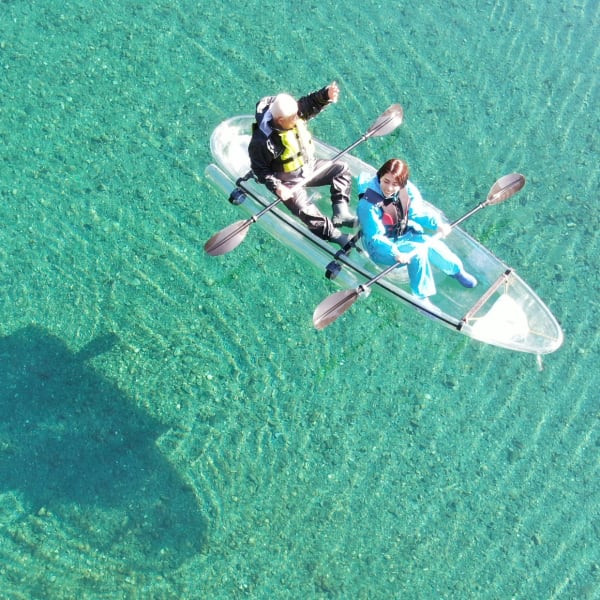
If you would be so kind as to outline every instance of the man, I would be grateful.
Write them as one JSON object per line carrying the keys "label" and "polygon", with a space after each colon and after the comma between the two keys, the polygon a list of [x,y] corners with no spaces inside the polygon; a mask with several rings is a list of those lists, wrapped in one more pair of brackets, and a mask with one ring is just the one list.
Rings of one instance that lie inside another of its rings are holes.
{"label": "man", "polygon": [[[266,97],[258,102],[256,108],[256,120],[248,150],[252,169],[258,180],[279,197],[290,211],[304,222],[311,231],[320,238],[345,246],[351,236],[340,231],[339,227],[356,227],[357,219],[350,211],[348,205],[351,187],[351,175],[346,163],[315,159],[311,136],[305,122],[315,116],[328,105],[337,102],[339,91],[336,81],[329,85],[296,100],[288,94]],[[329,184],[334,217],[329,220],[309,199],[304,187],[317,187]],[[300,182],[304,183],[296,192],[290,190]]]}

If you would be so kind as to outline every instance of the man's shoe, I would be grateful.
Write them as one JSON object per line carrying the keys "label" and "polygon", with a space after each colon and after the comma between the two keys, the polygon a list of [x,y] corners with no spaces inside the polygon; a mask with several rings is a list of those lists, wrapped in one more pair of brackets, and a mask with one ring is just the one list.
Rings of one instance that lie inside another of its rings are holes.
{"label": "man's shoe", "polygon": [[335,229],[333,235],[329,239],[329,241],[338,244],[343,249],[349,242],[352,236],[348,234],[340,232],[338,229]]}
{"label": "man's shoe", "polygon": [[358,218],[350,212],[347,202],[341,202],[333,205],[333,213],[332,222],[335,227],[348,227],[353,228],[358,226]]}
{"label": "man's shoe", "polygon": [[478,284],[477,280],[474,276],[463,270],[451,276],[454,278],[462,285],[467,288],[473,288]]}

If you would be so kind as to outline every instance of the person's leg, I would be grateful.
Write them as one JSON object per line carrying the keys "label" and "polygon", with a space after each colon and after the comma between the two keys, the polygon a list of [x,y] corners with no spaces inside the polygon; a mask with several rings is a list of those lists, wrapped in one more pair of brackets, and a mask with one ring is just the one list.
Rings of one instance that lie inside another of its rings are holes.
{"label": "person's leg", "polygon": [[[412,293],[420,298],[424,298],[435,295],[437,292],[430,262],[428,256],[427,249],[416,243],[413,249],[414,255],[408,265],[408,271]],[[404,252],[401,248],[402,245],[399,245],[399,249]]]}
{"label": "person's leg", "polygon": [[477,279],[466,271],[460,258],[452,251],[448,247],[441,239],[431,238],[428,241],[429,251],[429,258],[432,264],[448,275],[456,279],[465,287],[471,288],[477,286]]}
{"label": "person's leg", "polygon": [[336,243],[343,247],[348,243],[350,236],[344,234],[338,229],[334,225],[331,220],[324,215],[309,199],[305,189],[301,187],[290,200],[283,201],[285,205],[291,213],[298,217],[308,228],[313,234],[322,239]]}
{"label": "person's leg", "polygon": [[318,187],[326,185],[330,185],[330,194],[333,210],[333,216],[332,221],[335,227],[343,226],[350,227],[355,227],[359,224],[355,215],[350,212],[349,205],[351,186],[351,174],[346,164],[342,162],[332,162],[324,160],[316,160],[314,168],[319,170],[329,163],[322,173],[310,179],[307,184],[307,187]]}
{"label": "person's leg", "polygon": [[[407,239],[401,239],[396,245],[399,252],[413,254],[412,258],[407,266],[411,290],[416,297],[423,298],[428,297],[436,294],[436,286],[428,256],[428,249],[424,244]],[[379,256],[375,255],[370,257],[379,264],[388,265],[393,264],[392,259],[388,256]]]}
{"label": "person's leg", "polygon": [[424,243],[428,244],[429,252],[429,258],[432,264],[443,272],[448,275],[454,275],[462,270],[463,266],[462,262],[454,252],[450,250],[446,244],[441,239],[437,239],[433,237],[424,238]]}

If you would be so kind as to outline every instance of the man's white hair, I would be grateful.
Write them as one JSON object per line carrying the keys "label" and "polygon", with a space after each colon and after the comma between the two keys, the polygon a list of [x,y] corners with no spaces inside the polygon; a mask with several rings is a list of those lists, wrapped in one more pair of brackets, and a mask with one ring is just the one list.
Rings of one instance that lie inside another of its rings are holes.
{"label": "man's white hair", "polygon": [[290,95],[285,93],[281,93],[276,96],[270,108],[272,116],[276,119],[290,117],[297,114],[298,110],[298,105],[296,100]]}

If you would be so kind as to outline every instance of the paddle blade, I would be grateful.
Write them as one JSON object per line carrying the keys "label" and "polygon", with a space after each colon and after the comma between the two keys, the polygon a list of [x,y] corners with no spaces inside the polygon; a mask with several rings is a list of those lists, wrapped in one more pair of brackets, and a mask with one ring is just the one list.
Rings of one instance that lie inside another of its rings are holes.
{"label": "paddle blade", "polygon": [[228,253],[236,248],[245,238],[248,232],[252,220],[244,220],[235,222],[214,235],[204,244],[204,249],[210,256],[217,256]]}
{"label": "paddle blade", "polygon": [[526,181],[524,175],[517,173],[513,173],[504,176],[497,180],[490,190],[484,205],[492,205],[500,203],[509,198],[522,189]]}
{"label": "paddle blade", "polygon": [[359,296],[360,292],[355,289],[350,289],[337,292],[329,296],[317,306],[313,314],[313,321],[314,327],[318,330],[324,329],[350,308]]}
{"label": "paddle blade", "polygon": [[384,136],[390,133],[399,127],[403,121],[403,107],[399,104],[393,104],[383,113],[379,117],[373,124],[364,137],[373,137]]}

